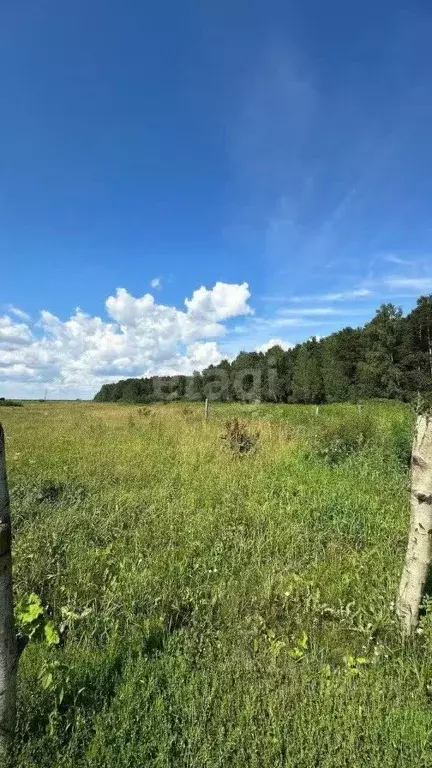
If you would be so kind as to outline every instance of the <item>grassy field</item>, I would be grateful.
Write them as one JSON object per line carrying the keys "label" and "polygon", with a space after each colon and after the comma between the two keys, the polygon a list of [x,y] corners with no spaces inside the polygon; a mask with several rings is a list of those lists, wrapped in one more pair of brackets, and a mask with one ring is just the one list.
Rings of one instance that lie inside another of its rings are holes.
{"label": "grassy field", "polygon": [[[413,417],[408,407],[391,403],[367,404],[359,414],[355,406],[295,406],[214,406],[208,423],[202,420],[202,406],[158,406],[149,408],[82,403],[37,403],[0,410],[5,429],[14,532],[15,584],[19,632],[31,636],[20,662],[18,740],[14,766],[89,766],[101,768],[323,768],[341,766],[432,766],[432,612],[425,608],[421,632],[413,644],[403,646],[394,614],[393,603],[404,557],[409,511],[409,454]],[[260,433],[254,452],[239,456],[222,437],[226,419],[239,416]]]}

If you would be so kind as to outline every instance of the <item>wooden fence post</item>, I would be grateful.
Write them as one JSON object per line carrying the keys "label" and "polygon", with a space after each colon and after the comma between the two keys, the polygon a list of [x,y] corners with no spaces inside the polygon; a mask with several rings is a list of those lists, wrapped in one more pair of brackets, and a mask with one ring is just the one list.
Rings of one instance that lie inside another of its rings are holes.
{"label": "wooden fence post", "polygon": [[15,726],[16,706],[16,673],[18,657],[17,641],[14,624],[12,581],[11,528],[5,454],[5,442],[3,429],[0,423],[0,764],[3,764],[11,745]]}
{"label": "wooden fence post", "polygon": [[207,397],[205,400],[204,413],[204,417],[206,421],[208,419],[209,411],[209,401]]}
{"label": "wooden fence post", "polygon": [[419,615],[419,610],[425,584],[427,579],[432,553],[432,415],[419,415],[417,420],[412,452],[411,503],[411,518],[407,551],[398,594],[397,605],[397,614],[402,624],[402,628],[405,635],[410,635],[417,627]]}

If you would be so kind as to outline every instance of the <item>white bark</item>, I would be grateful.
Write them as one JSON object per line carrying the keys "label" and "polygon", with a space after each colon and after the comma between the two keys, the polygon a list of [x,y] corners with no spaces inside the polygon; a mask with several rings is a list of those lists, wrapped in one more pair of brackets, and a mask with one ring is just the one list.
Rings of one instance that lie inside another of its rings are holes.
{"label": "white bark", "polygon": [[398,594],[397,611],[404,632],[407,636],[412,633],[418,624],[419,610],[424,587],[428,574],[432,551],[432,416],[422,415],[417,418],[416,430],[413,443],[412,460],[411,499],[411,516],[408,546]]}
{"label": "white bark", "polygon": [[428,320],[427,328],[428,344],[429,364],[430,372],[432,378],[432,342],[430,328],[429,322]]}
{"label": "white bark", "polygon": [[9,510],[9,499],[6,474],[4,430],[0,424],[0,764],[2,764],[9,749],[15,728],[16,690],[17,643],[14,625],[13,609],[11,544],[11,526]]}

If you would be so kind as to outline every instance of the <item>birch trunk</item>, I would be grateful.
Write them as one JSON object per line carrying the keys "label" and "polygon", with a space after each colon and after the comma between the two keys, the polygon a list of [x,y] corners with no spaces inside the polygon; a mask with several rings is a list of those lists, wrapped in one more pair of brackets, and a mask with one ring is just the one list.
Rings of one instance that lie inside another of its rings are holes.
{"label": "birch trunk", "polygon": [[431,376],[432,378],[432,341],[431,337],[430,326],[428,322],[427,332],[428,338],[428,347],[429,361],[429,365]]}
{"label": "birch trunk", "polygon": [[417,418],[416,430],[413,443],[412,460],[411,495],[411,516],[408,546],[398,594],[397,611],[404,632],[407,636],[414,631],[418,623],[420,605],[431,559],[432,549],[432,415],[422,415]]}
{"label": "birch trunk", "polygon": [[9,499],[6,472],[4,431],[0,424],[0,764],[3,764],[12,740],[15,724],[16,696],[16,672],[18,653],[13,614],[12,573],[11,546],[11,525],[9,509]]}

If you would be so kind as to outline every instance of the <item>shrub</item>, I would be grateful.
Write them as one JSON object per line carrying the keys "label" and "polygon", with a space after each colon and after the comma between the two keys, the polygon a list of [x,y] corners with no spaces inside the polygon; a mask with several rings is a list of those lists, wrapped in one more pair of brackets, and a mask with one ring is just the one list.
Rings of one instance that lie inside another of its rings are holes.
{"label": "shrub", "polygon": [[236,417],[226,422],[226,433],[222,435],[222,439],[226,440],[229,447],[236,455],[244,455],[255,449],[259,436],[259,432],[253,432],[249,430],[247,425]]}
{"label": "shrub", "polygon": [[21,402],[4,398],[5,397],[1,397],[0,400],[0,406],[9,407],[23,407],[23,405]]}
{"label": "shrub", "polygon": [[137,415],[141,417],[148,417],[153,414],[151,408],[145,406],[137,409]]}
{"label": "shrub", "polygon": [[371,419],[367,415],[359,414],[340,421],[332,421],[325,425],[320,432],[316,435],[314,443],[314,454],[329,464],[336,464],[342,461],[350,455],[360,450],[366,445],[372,441],[376,431],[375,426]]}

